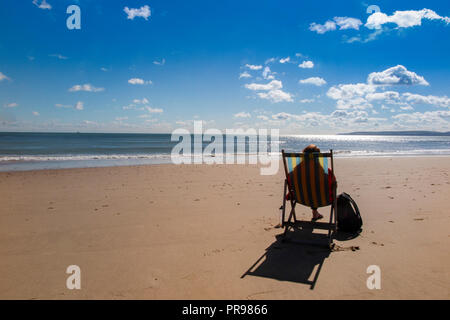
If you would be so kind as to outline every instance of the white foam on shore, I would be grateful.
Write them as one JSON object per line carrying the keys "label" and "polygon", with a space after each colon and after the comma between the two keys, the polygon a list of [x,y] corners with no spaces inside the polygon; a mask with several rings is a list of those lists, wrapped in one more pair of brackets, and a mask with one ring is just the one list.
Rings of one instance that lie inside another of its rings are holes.
{"label": "white foam on shore", "polygon": [[[54,161],[75,161],[98,160],[171,160],[171,154],[119,154],[101,155],[95,154],[97,155],[16,155],[0,156],[0,162],[31,162]],[[360,150],[356,151],[346,150],[334,150],[333,153],[338,157],[379,156],[396,156],[419,155],[450,155],[450,149],[419,149],[415,150],[380,151],[366,150]],[[235,155],[239,157],[244,156],[255,156],[257,153],[235,153]],[[200,154],[193,154],[192,157],[198,157],[203,156]],[[214,156],[226,156],[226,154],[217,154]],[[272,156],[276,155],[276,153],[268,153]],[[203,157],[211,157],[211,155],[207,155]],[[187,158],[182,156],[176,156],[182,158]]]}
{"label": "white foam on shore", "polygon": [[[0,156],[0,172],[15,171],[21,171],[51,169],[76,168],[140,165],[169,164],[175,162],[175,158],[172,158],[170,154],[114,154],[110,155],[19,155]],[[450,156],[450,149],[434,149],[430,150],[420,150],[388,151],[384,152],[367,150],[352,151],[346,150],[337,150],[333,152],[337,158],[356,158],[379,157],[410,157],[433,156]],[[256,154],[235,154],[234,163],[249,163],[249,158],[257,159]],[[197,159],[203,155],[197,154],[190,157],[176,156],[177,163],[183,162],[188,164],[190,160]],[[281,153],[269,153],[268,156],[281,159]],[[226,158],[227,154],[216,154],[215,157],[221,157]],[[211,155],[203,157],[207,158],[211,159]],[[199,163],[199,161],[191,161],[191,163]]]}

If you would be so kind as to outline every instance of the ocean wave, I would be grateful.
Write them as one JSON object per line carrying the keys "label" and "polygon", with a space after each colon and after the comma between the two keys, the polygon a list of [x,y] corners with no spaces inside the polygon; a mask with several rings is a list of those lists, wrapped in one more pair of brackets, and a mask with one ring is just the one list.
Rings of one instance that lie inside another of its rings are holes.
{"label": "ocean wave", "polygon": [[364,157],[373,156],[425,156],[450,155],[450,149],[417,149],[413,150],[386,150],[382,151],[368,150],[338,150],[332,152],[338,157],[351,157],[366,156]]}
{"label": "ocean wave", "polygon": [[[103,154],[81,155],[16,155],[0,156],[0,162],[26,162],[67,161],[120,160],[169,160],[173,158],[180,158],[217,157],[226,157],[230,153],[218,153],[214,155],[206,154],[177,155],[173,156],[170,154],[111,154],[107,155]],[[370,156],[391,156],[414,155],[450,155],[450,149],[417,149],[413,150],[386,150],[382,151],[376,150],[332,150],[336,157],[347,157]],[[234,153],[232,154],[238,157],[249,156],[255,156],[259,154],[255,153]],[[266,155],[273,157],[274,156],[280,155],[280,153],[270,152]]]}
{"label": "ocean wave", "polygon": [[4,156],[0,156],[0,162],[23,162],[27,161],[31,162],[38,161],[72,161],[95,160],[120,160],[143,159],[155,159],[170,158],[170,154],[154,154],[150,155],[132,154],[125,155],[121,154],[115,154],[111,155],[51,155],[20,155]]}

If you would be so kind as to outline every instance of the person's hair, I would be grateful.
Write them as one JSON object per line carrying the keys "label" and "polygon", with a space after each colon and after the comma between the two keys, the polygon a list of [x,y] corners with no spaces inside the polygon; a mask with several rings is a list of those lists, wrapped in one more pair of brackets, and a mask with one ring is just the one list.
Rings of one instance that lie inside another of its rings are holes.
{"label": "person's hair", "polygon": [[320,152],[320,150],[316,145],[312,144],[309,145],[303,149],[303,153],[309,153]]}

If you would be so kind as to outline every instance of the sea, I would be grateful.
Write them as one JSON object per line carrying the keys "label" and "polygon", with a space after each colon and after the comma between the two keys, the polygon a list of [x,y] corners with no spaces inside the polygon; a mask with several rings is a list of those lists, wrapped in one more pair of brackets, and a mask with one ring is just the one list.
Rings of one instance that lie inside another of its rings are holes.
{"label": "sea", "polygon": [[[0,171],[15,171],[45,169],[75,168],[132,165],[146,165],[172,163],[171,153],[174,147],[180,140],[171,141],[171,134],[95,133],[11,133],[5,132],[0,134]],[[287,135],[279,138],[279,149],[291,152],[299,152],[306,146],[312,143],[317,145],[323,152],[332,149],[335,157],[395,157],[428,156],[450,156],[450,136],[397,136],[375,135]],[[240,141],[246,152],[251,150],[252,139],[245,139]],[[239,143],[236,139],[235,149],[230,152],[237,154],[244,149],[238,147]],[[209,145],[211,141],[203,141],[203,148]]]}

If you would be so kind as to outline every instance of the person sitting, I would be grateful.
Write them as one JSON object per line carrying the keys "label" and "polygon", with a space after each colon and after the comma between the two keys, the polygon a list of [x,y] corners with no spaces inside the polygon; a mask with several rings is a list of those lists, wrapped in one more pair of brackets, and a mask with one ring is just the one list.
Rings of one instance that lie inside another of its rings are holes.
{"label": "person sitting", "polygon": [[[320,153],[320,149],[315,145],[311,144],[304,148],[302,152],[305,153]],[[310,219],[314,222],[323,218],[323,214],[322,216],[318,211],[316,207],[311,206],[312,212],[312,219]],[[336,180],[334,174],[333,174],[331,178],[332,183],[336,183]],[[287,192],[289,193],[286,196],[286,200],[290,200],[291,198],[291,192]],[[331,170],[328,167],[328,175],[332,174]],[[331,188],[329,192],[332,192]],[[300,166],[304,165],[302,163]]]}
{"label": "person sitting", "polygon": [[[320,150],[316,145],[312,144],[309,145],[303,149],[303,153],[313,153],[320,152]],[[317,209],[319,208],[317,208],[311,207],[312,211],[312,221],[316,221],[319,220],[323,218],[323,215],[320,214]]]}

